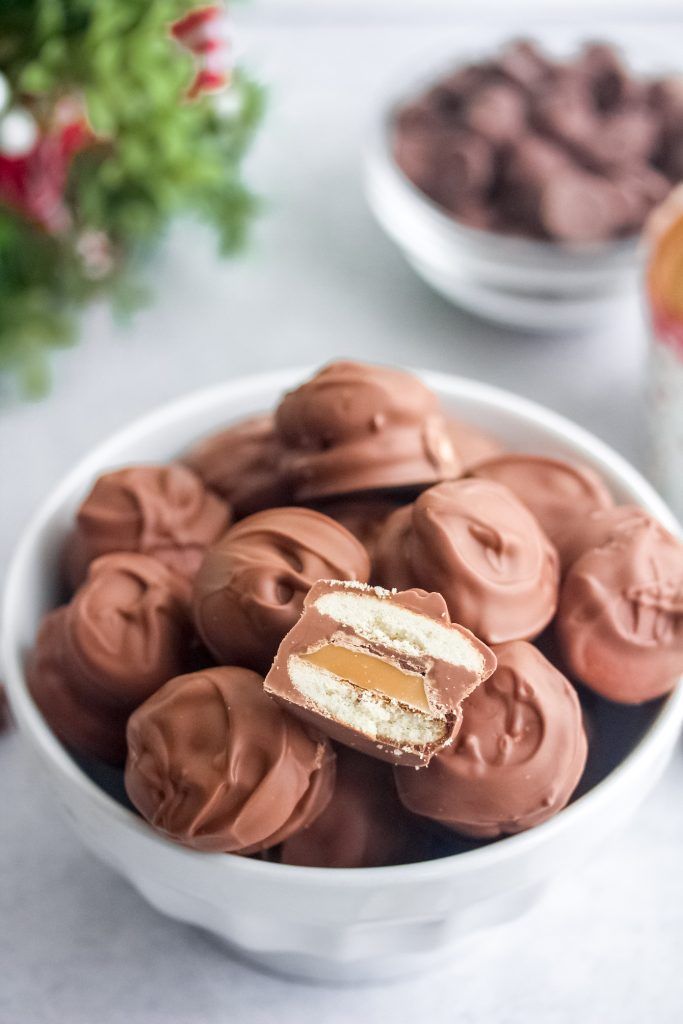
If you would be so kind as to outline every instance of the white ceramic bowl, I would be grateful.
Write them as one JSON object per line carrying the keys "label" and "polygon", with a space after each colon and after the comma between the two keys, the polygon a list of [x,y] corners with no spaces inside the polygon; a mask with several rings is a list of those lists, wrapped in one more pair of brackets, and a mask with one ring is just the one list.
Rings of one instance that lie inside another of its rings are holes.
{"label": "white ceramic bowl", "polygon": [[458,223],[405,177],[394,160],[390,141],[394,114],[401,104],[440,77],[443,67],[428,79],[423,79],[384,112],[368,145],[365,162],[365,188],[367,200],[378,222],[419,276],[448,300],[488,320],[527,331],[560,333],[584,330],[605,319],[616,316],[625,296],[636,294],[641,260],[637,242],[632,239],[573,247],[474,229]]}
{"label": "white ceramic bowl", "polygon": [[[654,784],[672,750],[683,715],[683,692],[681,688],[651,712],[642,736],[630,754],[605,779],[546,824],[523,834],[444,859],[403,866],[353,870],[307,869],[190,851],[165,840],[92,781],[55,738],[30,698],[24,678],[24,661],[43,613],[55,602],[58,553],[75,509],[99,472],[127,462],[170,459],[194,440],[236,418],[272,407],[282,391],[304,377],[295,371],[240,379],[190,396],[154,412],[99,446],[68,475],[33,518],[20,542],[7,579],[2,620],[2,655],[12,708],[27,743],[37,755],[61,807],[86,846],[125,877],[161,912],[213,931],[243,955],[269,968],[317,980],[359,980],[404,975],[449,956],[461,938],[514,917],[531,904],[554,877],[576,870],[637,805]],[[577,426],[539,406],[495,388],[456,377],[427,373],[423,378],[439,393],[445,407],[505,438],[511,447],[583,458],[603,474],[618,499],[640,502],[673,531],[678,524],[645,480],[618,455]]]}

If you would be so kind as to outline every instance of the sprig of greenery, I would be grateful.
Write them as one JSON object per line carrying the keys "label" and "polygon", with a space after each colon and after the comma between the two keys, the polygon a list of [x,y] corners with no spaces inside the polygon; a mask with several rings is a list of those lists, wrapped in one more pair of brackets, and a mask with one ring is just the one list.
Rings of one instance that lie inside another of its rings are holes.
{"label": "sprig of greenery", "polygon": [[[70,168],[65,198],[73,222],[66,232],[54,236],[3,206],[0,195],[0,368],[17,367],[31,393],[42,390],[48,381],[44,354],[52,347],[70,342],[75,337],[78,310],[95,295],[124,290],[126,270],[154,245],[172,218],[181,213],[197,214],[215,226],[221,253],[231,252],[242,243],[258,202],[241,180],[241,161],[263,111],[264,95],[260,86],[238,71],[231,87],[231,113],[222,113],[209,96],[190,103],[183,98],[194,73],[192,57],[171,39],[168,26],[193,6],[186,0],[6,0],[0,8],[0,70],[8,79],[13,95],[39,112],[50,111],[62,96],[82,97],[96,141],[75,156]],[[110,270],[96,281],[89,275],[77,248],[83,231],[104,233],[115,256]]]}

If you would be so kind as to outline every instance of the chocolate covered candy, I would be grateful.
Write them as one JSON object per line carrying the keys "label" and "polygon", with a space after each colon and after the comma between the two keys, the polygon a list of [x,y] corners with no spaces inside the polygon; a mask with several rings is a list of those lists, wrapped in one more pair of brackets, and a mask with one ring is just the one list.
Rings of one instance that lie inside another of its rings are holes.
{"label": "chocolate covered candy", "polygon": [[463,105],[462,116],[464,124],[474,133],[499,146],[514,141],[525,129],[527,114],[527,101],[523,91],[510,82],[494,81],[489,84],[483,84],[466,99]]}
{"label": "chocolate covered candy", "polygon": [[661,696],[673,688],[683,671],[683,544],[653,520],[615,534],[605,543],[585,552],[574,562],[563,583],[556,625],[562,655],[571,672],[589,687],[608,699],[635,704]]}
{"label": "chocolate covered candy", "polygon": [[282,863],[307,867],[362,868],[404,863],[419,853],[421,830],[399,801],[390,766],[340,745],[337,750],[336,780],[333,795],[325,810],[308,826],[295,833],[283,843],[278,860]]}
{"label": "chocolate covered candy", "polygon": [[69,627],[67,606],[49,612],[42,621],[27,667],[27,684],[33,698],[53,732],[64,744],[83,755],[95,758],[116,766],[124,765],[126,754],[125,733],[129,710],[106,703],[81,688],[80,692],[71,684],[74,677],[66,640]]}
{"label": "chocolate covered candy", "polygon": [[380,759],[411,765],[427,764],[433,754],[451,740],[460,724],[460,706],[465,697],[494,670],[495,660],[489,649],[465,628],[451,623],[441,595],[414,591],[395,593],[365,585],[321,580],[308,593],[301,618],[282,643],[265,681],[265,689],[295,714],[322,729],[329,737]]}
{"label": "chocolate covered candy", "polygon": [[527,41],[516,41],[503,48],[498,56],[458,68],[395,111],[391,143],[394,160],[405,176],[420,190],[460,222],[468,226],[541,239],[569,246],[596,244],[640,231],[651,209],[683,174],[683,107],[679,82],[642,80],[629,73],[613,47],[590,43],[571,61],[555,61]]}
{"label": "chocolate covered candy", "polygon": [[652,516],[641,507],[634,505],[620,505],[607,508],[594,509],[581,516],[568,515],[564,527],[558,523],[553,539],[559,555],[562,571],[566,572],[581,555],[594,548],[602,546],[614,537],[622,534],[629,535],[643,525],[656,522]]}
{"label": "chocolate covered candy", "polygon": [[30,692],[57,735],[78,751],[118,764],[125,753],[124,734],[127,715],[166,681],[188,668],[191,652],[192,631],[189,615],[189,587],[183,579],[154,559],[132,552],[102,556],[90,565],[86,579],[68,605],[48,614],[41,626],[27,672]]}
{"label": "chocolate covered candy", "polygon": [[539,634],[552,618],[557,604],[559,574],[558,555],[532,514],[509,489],[496,482],[482,479],[468,479],[442,484],[425,491],[413,504],[392,514],[376,547],[374,575],[381,585],[403,589],[415,586],[441,593],[445,599],[452,619],[466,626],[487,643],[499,643],[512,639],[529,639]]}
{"label": "chocolate covered candy", "polygon": [[504,449],[502,443],[491,435],[464,421],[448,416],[447,423],[447,429],[454,449],[461,462],[463,473],[469,472],[478,465],[501,454]]}
{"label": "chocolate covered candy", "polygon": [[565,530],[569,521],[582,521],[594,510],[605,509],[613,506],[613,499],[605,484],[594,470],[587,465],[555,458],[524,454],[508,453],[487,461],[472,469],[472,476],[496,481],[510,489],[530,510],[548,537],[554,542],[557,535]]}
{"label": "chocolate covered candy", "polygon": [[238,664],[265,672],[269,668],[281,640],[299,618],[307,591],[321,577],[366,581],[370,572],[367,551],[358,540],[335,520],[311,509],[292,507],[266,510],[248,517],[233,526],[218,545],[208,551],[194,583],[194,617],[199,633],[214,656],[224,664]]}
{"label": "chocolate covered candy", "polygon": [[202,440],[184,456],[183,462],[195,471],[209,488],[226,500],[239,518],[267,508],[291,504],[291,487],[281,471],[281,446],[275,432],[272,415],[264,415],[242,421]]}
{"label": "chocolate covered candy", "polygon": [[372,560],[376,545],[388,518],[398,508],[408,503],[404,495],[360,495],[331,500],[319,506],[319,511],[341,524],[361,542]]}
{"label": "chocolate covered candy", "polygon": [[206,548],[224,533],[231,521],[230,509],[221,498],[206,489],[199,477],[187,467],[174,464],[168,466],[144,465],[117,470],[101,475],[77,512],[76,527],[67,552],[67,573],[73,586],[81,582],[88,564],[95,558],[106,553],[128,551],[153,556],[182,575],[191,578],[198,568]]}
{"label": "chocolate covered candy", "polygon": [[128,726],[128,756],[124,780],[130,800],[157,831],[193,849],[217,852],[254,853],[278,844],[296,831],[310,824],[325,808],[333,793],[335,756],[329,743],[282,710],[263,690],[260,676],[243,668],[221,667],[190,674],[171,680],[131,716]]}
{"label": "chocolate covered candy", "polygon": [[400,798],[409,810],[440,823],[465,836],[489,839],[519,832],[544,822],[567,804],[581,777],[586,762],[587,746],[578,696],[568,681],[534,646],[518,640],[495,647],[498,668],[463,704],[463,724],[453,744],[436,755],[425,770],[393,769]]}
{"label": "chocolate covered candy", "polygon": [[381,489],[420,486],[459,476],[460,470],[436,396],[415,376],[392,368],[349,362],[338,362],[325,367],[310,380],[285,396],[276,410],[276,427],[284,448],[283,469],[293,483],[294,499],[299,502]]}

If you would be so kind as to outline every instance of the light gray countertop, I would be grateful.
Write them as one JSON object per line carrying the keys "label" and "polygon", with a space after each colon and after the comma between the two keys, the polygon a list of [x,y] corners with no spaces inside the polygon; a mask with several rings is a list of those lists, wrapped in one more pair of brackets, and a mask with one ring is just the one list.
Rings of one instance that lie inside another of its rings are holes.
{"label": "light gray countertop", "polygon": [[[87,314],[80,348],[56,356],[54,392],[40,404],[22,403],[8,393],[0,406],[0,477],[3,481],[0,564],[4,568],[23,522],[57,479],[96,441],[160,402],[236,374],[347,355],[446,370],[482,379],[528,395],[572,417],[647,470],[642,392],[646,343],[636,300],[625,304],[620,320],[587,337],[546,339],[509,335],[454,310],[417,280],[371,220],[362,198],[359,167],[365,130],[387,83],[398,79],[414,55],[478,48],[486,35],[437,20],[327,24],[271,23],[257,12],[242,16],[246,56],[272,84],[271,115],[251,161],[250,176],[268,199],[249,251],[236,263],[217,265],[207,236],[191,226],[175,231],[154,269],[157,299],[126,331],[115,329],[104,309]],[[0,772],[4,786],[0,824],[0,1024],[219,1024],[318,1024],[357,1020],[489,1022],[493,1024],[679,1022],[683,1015],[683,875],[682,750],[637,819],[589,865],[555,886],[543,903],[518,922],[475,942],[470,953],[443,972],[396,986],[357,990],[313,988],[264,976],[228,958],[212,939],[161,917],[78,845],[55,808],[16,734],[0,739]],[[629,43],[665,62],[674,59],[680,32],[639,27],[620,30]]]}

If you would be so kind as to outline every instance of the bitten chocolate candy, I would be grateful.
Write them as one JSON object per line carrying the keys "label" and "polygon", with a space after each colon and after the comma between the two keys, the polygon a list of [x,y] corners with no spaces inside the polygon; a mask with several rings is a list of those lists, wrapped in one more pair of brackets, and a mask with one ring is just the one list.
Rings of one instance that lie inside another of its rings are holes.
{"label": "bitten chocolate candy", "polygon": [[334,788],[335,755],[328,741],[308,731],[264,693],[260,676],[245,669],[223,666],[172,679],[130,717],[128,728],[128,757],[125,776],[127,794],[143,816],[161,833],[197,850],[250,854],[274,846],[309,824],[326,808]]}
{"label": "bitten chocolate candy", "polygon": [[389,519],[377,545],[373,575],[382,586],[404,589],[412,585],[439,592],[445,598],[452,619],[466,626],[487,643],[499,643],[512,639],[529,639],[540,633],[554,615],[557,603],[559,576],[558,554],[531,513],[510,490],[497,482],[480,479],[466,479],[442,484],[425,491],[412,506],[397,511]]}
{"label": "bitten chocolate candy", "polygon": [[467,837],[494,838],[528,829],[545,821],[565,806],[581,778],[586,761],[587,746],[579,700],[572,686],[535,647],[520,640],[495,647],[498,668],[463,704],[463,725],[454,743],[435,756],[427,768],[418,772],[396,767],[394,773],[400,798],[409,810],[442,824]]}
{"label": "bitten chocolate candy", "polygon": [[128,713],[169,679],[186,669],[192,656],[192,630],[189,615],[189,588],[183,579],[156,560],[133,552],[103,556],[90,565],[87,577],[68,605],[48,614],[40,630],[27,669],[30,692],[57,735],[76,750],[119,764],[125,754],[125,725]]}
{"label": "bitten chocolate candy", "polygon": [[589,687],[608,699],[630,704],[638,704],[662,695],[672,689],[683,672],[683,544],[658,524],[652,521],[615,535],[603,545],[587,551],[574,562],[562,587],[556,627],[562,655],[571,672]]}
{"label": "bitten chocolate candy", "polygon": [[233,526],[218,545],[208,551],[194,584],[194,616],[199,633],[214,656],[225,664],[239,664],[265,672],[270,666],[280,641],[299,618],[307,591],[320,578],[334,578],[366,581],[369,574],[369,558],[363,545],[340,524],[329,517],[310,509],[292,507],[267,510],[246,518]]}
{"label": "bitten chocolate candy", "polygon": [[280,470],[281,446],[274,431],[273,416],[265,415],[242,421],[202,440],[184,456],[183,462],[195,471],[208,487],[227,501],[238,519],[266,508],[291,504],[291,487]]}
{"label": "bitten chocolate candy", "polygon": [[433,754],[451,740],[460,724],[461,702],[496,667],[492,652],[466,629],[450,622],[442,596],[415,590],[400,594],[356,583],[322,581],[313,586],[305,599],[303,615],[281,644],[264,687],[289,710],[339,742],[383,760],[411,765],[427,764]]}
{"label": "bitten chocolate candy", "polygon": [[293,482],[295,501],[307,501],[365,491],[424,485],[459,476],[460,466],[451,444],[437,398],[416,376],[392,368],[349,362],[338,362],[325,367],[310,380],[283,398],[276,412],[276,428],[284,446],[283,469]]}
{"label": "bitten chocolate candy", "polygon": [[613,505],[613,498],[598,474],[587,465],[555,458],[523,454],[509,453],[490,460],[475,467],[472,471],[472,476],[496,481],[510,489],[530,510],[548,537],[554,542],[557,535],[565,529],[569,520],[583,521],[588,514],[595,510],[608,508]]}
{"label": "bitten chocolate candy", "polygon": [[231,521],[230,509],[218,496],[208,491],[198,476],[187,467],[175,464],[166,466],[148,465],[130,467],[104,474],[97,481],[77,513],[76,528],[67,553],[67,572],[74,587],[82,581],[88,564],[95,558],[106,553],[128,551],[152,556],[186,577],[192,577],[198,568],[206,548],[223,534]]}
{"label": "bitten chocolate candy", "polygon": [[391,767],[340,745],[337,751],[337,772],[333,795],[327,807],[312,824],[293,834],[282,846],[279,859],[281,863],[310,867],[349,868],[375,867],[408,862],[419,852],[420,830],[398,799]]}

